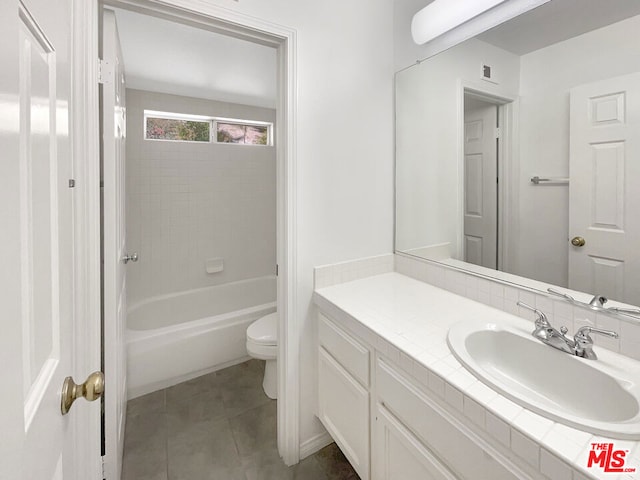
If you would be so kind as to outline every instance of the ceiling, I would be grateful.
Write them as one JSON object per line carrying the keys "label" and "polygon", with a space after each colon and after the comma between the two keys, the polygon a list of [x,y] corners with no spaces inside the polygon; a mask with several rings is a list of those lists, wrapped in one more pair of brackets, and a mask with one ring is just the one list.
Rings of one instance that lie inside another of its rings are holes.
{"label": "ceiling", "polygon": [[137,89],[271,108],[276,107],[277,71],[276,49],[205,30],[126,10],[114,9],[123,53],[127,87]]}
{"label": "ceiling", "polygon": [[640,0],[552,0],[541,6],[477,36],[481,40],[516,54],[521,55],[531,52],[622,20],[640,14]]}

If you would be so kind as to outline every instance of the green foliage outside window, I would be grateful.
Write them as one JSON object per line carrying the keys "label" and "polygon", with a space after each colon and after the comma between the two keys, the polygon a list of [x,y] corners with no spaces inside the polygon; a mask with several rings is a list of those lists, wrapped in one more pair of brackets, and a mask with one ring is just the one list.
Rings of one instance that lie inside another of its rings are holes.
{"label": "green foliage outside window", "polygon": [[[146,117],[145,139],[200,142],[211,142],[211,135],[212,121],[182,119],[178,118]],[[264,125],[216,122],[216,139],[218,143],[225,143],[255,145],[269,145],[270,126]]]}
{"label": "green foliage outside window", "polygon": [[210,138],[210,122],[147,117],[146,124],[146,139],[174,140],[183,141],[209,142]]}

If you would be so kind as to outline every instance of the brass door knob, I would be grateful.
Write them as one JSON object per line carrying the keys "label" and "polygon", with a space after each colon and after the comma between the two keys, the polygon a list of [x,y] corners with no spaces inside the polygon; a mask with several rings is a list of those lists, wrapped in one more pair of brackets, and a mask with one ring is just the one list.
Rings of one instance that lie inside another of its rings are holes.
{"label": "brass door knob", "polygon": [[63,384],[61,395],[61,409],[62,415],[67,414],[76,399],[83,397],[88,401],[93,401],[102,397],[104,390],[104,373],[97,371],[89,375],[84,383],[78,385],[73,381],[72,377],[66,377]]}
{"label": "brass door knob", "polygon": [[571,243],[573,246],[580,247],[584,246],[586,242],[584,238],[579,236],[577,236],[571,239]]}

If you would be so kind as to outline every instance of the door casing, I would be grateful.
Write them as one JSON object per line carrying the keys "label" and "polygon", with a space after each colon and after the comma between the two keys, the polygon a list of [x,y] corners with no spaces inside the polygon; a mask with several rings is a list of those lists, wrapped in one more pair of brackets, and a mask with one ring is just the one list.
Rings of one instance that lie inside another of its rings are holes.
{"label": "door casing", "polygon": [[519,173],[517,154],[518,109],[519,107],[518,96],[495,85],[473,82],[460,79],[458,83],[457,116],[458,182],[459,187],[458,198],[458,209],[459,215],[457,229],[458,234],[456,250],[464,258],[464,176],[464,100],[465,94],[499,106],[499,116],[500,140],[498,152],[499,162],[498,176],[499,180],[498,191],[498,243],[501,247],[498,253],[497,264],[500,271],[510,272],[513,268],[512,247],[511,242],[518,227],[517,222],[517,181]]}
{"label": "door casing", "polygon": [[[75,0],[74,45],[74,76],[77,94],[74,110],[74,153],[87,161],[81,166],[87,179],[78,203],[83,203],[78,214],[84,223],[76,238],[82,247],[80,267],[85,273],[84,296],[79,307],[90,320],[75,337],[84,344],[84,355],[79,354],[79,362],[88,359],[99,366],[100,350],[100,271],[99,267],[100,237],[100,183],[98,77],[98,57],[99,11],[105,5],[128,9],[165,18],[277,48],[279,82],[278,89],[276,142],[277,148],[277,239],[279,335],[278,366],[278,449],[285,463],[292,466],[300,459],[299,420],[299,324],[297,320],[297,193],[296,188],[297,38],[295,29],[269,22],[213,5],[208,2],[189,0],[89,0]],[[101,436],[99,418],[78,422],[77,448],[81,471],[94,472],[77,478],[98,478],[95,473],[101,464],[99,448],[92,448]]]}

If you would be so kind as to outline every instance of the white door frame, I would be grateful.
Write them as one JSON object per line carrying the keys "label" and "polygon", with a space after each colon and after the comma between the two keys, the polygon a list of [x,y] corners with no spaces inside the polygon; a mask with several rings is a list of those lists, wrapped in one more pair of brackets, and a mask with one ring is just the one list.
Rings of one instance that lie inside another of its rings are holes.
{"label": "white door frame", "polygon": [[519,106],[518,95],[504,90],[498,86],[467,81],[459,78],[458,83],[457,108],[457,136],[458,180],[459,189],[458,196],[457,243],[455,251],[461,255],[461,259],[465,259],[464,244],[464,109],[464,94],[470,94],[482,100],[499,106],[499,118],[500,138],[498,154],[499,159],[498,182],[498,241],[501,246],[498,252],[497,263],[499,271],[511,271],[512,263],[510,241],[514,238],[513,233],[518,229],[516,213],[518,209],[517,198],[519,171],[517,158],[518,152],[517,140],[518,136],[518,110]]}
{"label": "white door frame", "polygon": [[[99,116],[97,64],[98,60],[98,16],[103,4],[150,13],[277,48],[279,84],[276,135],[277,157],[277,262],[279,266],[277,306],[279,311],[278,386],[278,449],[285,463],[291,466],[299,461],[299,323],[297,319],[297,205],[296,178],[297,52],[297,35],[295,29],[280,25],[214,5],[205,0],[105,0],[75,0],[77,14],[74,25],[74,38],[79,38],[74,65],[78,101],[74,107],[74,127],[77,158],[86,159],[82,167],[91,178],[86,185],[82,217],[87,231],[81,232],[86,263],[92,281],[85,284],[85,302],[93,320],[96,312],[95,298],[99,301],[100,286],[96,279],[95,263],[99,256],[99,154],[98,120]],[[87,452],[87,445],[93,445],[100,434],[99,426],[89,422],[90,432],[83,432],[85,444],[78,438],[78,451],[87,454],[78,456],[93,464],[94,452]],[[76,338],[81,342],[83,337],[93,349],[100,338],[99,321],[90,321],[84,333]],[[94,474],[77,478],[95,478]]]}

